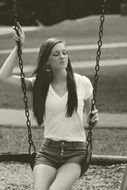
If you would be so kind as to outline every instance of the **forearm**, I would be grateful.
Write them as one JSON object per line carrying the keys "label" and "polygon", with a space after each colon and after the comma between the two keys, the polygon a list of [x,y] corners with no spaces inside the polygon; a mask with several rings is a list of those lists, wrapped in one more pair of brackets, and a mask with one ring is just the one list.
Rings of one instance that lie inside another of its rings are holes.
{"label": "forearm", "polygon": [[17,63],[17,57],[18,59],[17,50],[17,45],[12,51],[11,53],[5,61],[1,69],[0,70],[0,78],[2,81],[6,81],[12,74],[14,68]]}

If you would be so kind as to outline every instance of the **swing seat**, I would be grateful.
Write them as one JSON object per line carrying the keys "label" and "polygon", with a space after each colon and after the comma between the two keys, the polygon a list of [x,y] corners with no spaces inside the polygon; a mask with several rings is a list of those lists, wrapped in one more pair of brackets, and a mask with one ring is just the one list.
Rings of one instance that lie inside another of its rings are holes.
{"label": "swing seat", "polygon": [[35,162],[35,158],[37,154],[36,152],[31,153],[33,154],[29,154],[29,161],[31,169],[33,170]]}

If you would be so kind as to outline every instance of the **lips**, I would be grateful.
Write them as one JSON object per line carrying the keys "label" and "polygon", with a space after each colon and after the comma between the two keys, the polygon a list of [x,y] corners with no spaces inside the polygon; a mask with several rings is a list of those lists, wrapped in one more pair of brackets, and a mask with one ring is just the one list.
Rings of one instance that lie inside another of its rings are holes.
{"label": "lips", "polygon": [[60,63],[66,63],[66,60],[61,60]]}

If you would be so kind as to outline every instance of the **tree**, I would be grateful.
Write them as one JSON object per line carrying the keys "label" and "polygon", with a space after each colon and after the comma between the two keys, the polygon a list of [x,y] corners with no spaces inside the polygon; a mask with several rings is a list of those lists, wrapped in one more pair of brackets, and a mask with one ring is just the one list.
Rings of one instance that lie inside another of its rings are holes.
{"label": "tree", "polygon": [[[91,15],[100,14],[101,9],[101,5],[103,1],[104,0],[35,0],[17,0],[17,7],[19,19],[21,24],[24,25],[30,25],[35,24],[35,20],[38,19],[44,25],[51,25],[62,21],[68,19],[75,19],[80,18]],[[13,23],[13,15],[12,8],[11,10],[13,0],[0,0],[0,24],[7,24],[12,25]],[[120,0],[107,0],[106,7],[106,12],[111,14],[112,13],[119,13],[120,11]]]}

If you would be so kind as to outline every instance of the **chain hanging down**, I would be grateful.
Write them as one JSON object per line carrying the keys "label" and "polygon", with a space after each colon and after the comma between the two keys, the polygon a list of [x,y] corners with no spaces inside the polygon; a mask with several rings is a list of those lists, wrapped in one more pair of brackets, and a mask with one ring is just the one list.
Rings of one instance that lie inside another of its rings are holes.
{"label": "chain hanging down", "polygon": [[[96,101],[97,88],[99,76],[100,63],[99,65],[101,54],[102,41],[103,33],[103,27],[105,19],[105,6],[106,0],[102,0],[102,6],[101,10],[102,10],[100,17],[99,35],[98,46],[98,47],[96,55],[96,60],[95,71],[93,87],[93,97],[91,103],[91,115],[90,115],[92,118],[92,111],[95,109]],[[88,168],[91,160],[92,154],[92,130],[94,126],[95,125],[90,122],[88,127],[87,142],[88,142],[86,150],[87,156],[86,163],[84,167],[85,167],[84,170],[85,172]]]}
{"label": "chain hanging down", "polygon": [[[18,55],[18,59],[20,71],[21,83],[21,85],[23,93],[23,100],[25,107],[26,124],[28,129],[28,134],[29,150],[29,159],[31,167],[32,169],[33,167],[33,158],[35,157],[36,153],[36,148],[32,139],[31,124],[30,117],[29,119],[30,115],[28,105],[28,98],[26,92],[25,75],[23,69],[23,65],[22,52],[20,40],[20,37],[18,42],[17,40],[17,45],[18,49],[17,51]],[[13,6],[14,18],[15,26],[15,30],[18,36],[19,36],[18,28],[19,30],[18,23],[18,18],[16,4],[16,0],[12,0],[13,2]]]}
{"label": "chain hanging down", "polygon": [[[28,129],[28,133],[29,151],[29,155],[32,156],[30,160],[30,164],[32,169],[33,167],[34,158],[36,154],[36,148],[32,139],[31,124],[29,117],[28,99],[26,93],[25,75],[23,71],[23,67],[22,52],[20,41],[20,39],[17,43],[18,49],[18,53],[19,65],[20,71],[21,83],[23,94],[23,99],[25,107],[25,114],[27,119],[26,124]],[[95,71],[93,89],[93,98],[91,102],[91,113],[94,109],[96,104],[97,84],[98,82],[100,65],[99,64],[101,53],[102,40],[103,32],[103,26],[105,18],[104,14],[105,10],[105,6],[106,0],[102,0],[102,12],[100,18],[99,36],[97,53],[96,56],[96,60]],[[87,158],[86,163],[84,167],[84,171],[86,171],[88,169],[92,155],[92,130],[94,126],[90,121],[88,129],[87,142],[88,142],[87,149]],[[18,29],[18,19],[16,5],[16,0],[12,0],[13,4],[14,19],[15,25],[15,29],[17,33],[18,37],[19,36]],[[33,149],[33,153],[31,155],[31,153]]]}

